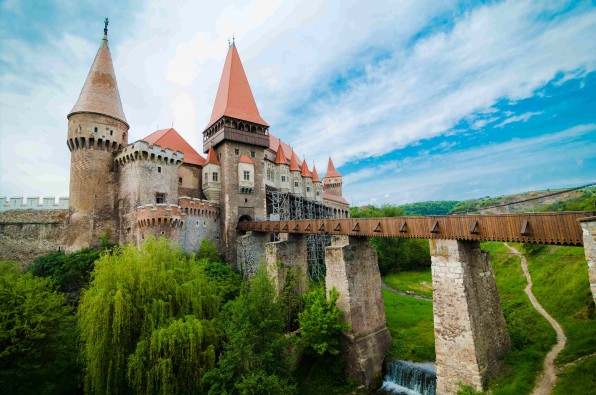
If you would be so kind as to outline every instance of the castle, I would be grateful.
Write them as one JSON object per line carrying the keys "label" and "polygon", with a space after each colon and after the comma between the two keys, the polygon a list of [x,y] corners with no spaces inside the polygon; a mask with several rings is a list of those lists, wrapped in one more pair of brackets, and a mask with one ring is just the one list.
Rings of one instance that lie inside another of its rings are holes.
{"label": "castle", "polygon": [[[203,157],[173,128],[158,130],[133,143],[128,142],[129,127],[121,101],[110,51],[106,24],[102,41],[77,101],[68,116],[67,144],[71,157],[68,211],[55,221],[64,221],[57,249],[72,251],[97,243],[102,235],[109,235],[113,242],[140,244],[145,237],[162,235],[179,242],[185,251],[197,250],[203,239],[216,242],[228,262],[236,263],[237,222],[264,218],[281,219],[349,218],[349,204],[342,196],[342,176],[335,168],[330,157],[326,175],[321,179],[314,164],[311,170],[292,148],[269,132],[269,126],[259,113],[235,43],[230,43],[210,119],[203,132]],[[25,204],[17,198],[0,198],[0,210],[37,209],[64,210],[66,201],[62,197],[58,207],[50,202],[39,208],[34,200]]]}

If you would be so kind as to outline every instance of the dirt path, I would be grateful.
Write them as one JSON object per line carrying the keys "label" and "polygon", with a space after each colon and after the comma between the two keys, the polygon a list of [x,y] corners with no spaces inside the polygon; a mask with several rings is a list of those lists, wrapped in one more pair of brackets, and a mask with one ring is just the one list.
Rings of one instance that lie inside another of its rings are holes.
{"label": "dirt path", "polygon": [[382,283],[382,288],[389,290],[389,291],[397,294],[414,298],[423,300],[432,301],[432,298],[428,298],[417,294],[411,293],[407,293],[396,289],[390,286],[383,282]]}
{"label": "dirt path", "polygon": [[532,285],[532,280],[528,268],[525,256],[516,249],[505,243],[506,246],[511,252],[520,257],[521,266],[527,280],[527,284],[525,291],[535,309],[548,320],[551,325],[555,330],[557,334],[557,342],[546,356],[544,361],[543,370],[539,377],[536,385],[531,395],[546,395],[550,394],[556,382],[557,376],[557,372],[553,362],[557,356],[564,348],[566,344],[566,337],[561,327],[543,308],[538,302],[531,291]]}

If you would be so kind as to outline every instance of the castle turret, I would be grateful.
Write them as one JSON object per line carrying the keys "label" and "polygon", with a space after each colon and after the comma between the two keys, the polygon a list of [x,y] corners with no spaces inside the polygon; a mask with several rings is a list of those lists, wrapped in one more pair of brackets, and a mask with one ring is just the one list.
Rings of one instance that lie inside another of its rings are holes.
{"label": "castle turret", "polygon": [[312,179],[312,175],[307,165],[306,160],[303,160],[301,170],[301,174],[303,185],[303,194],[304,198],[308,200],[312,200],[314,196],[313,186]]}
{"label": "castle turret", "polygon": [[322,202],[323,198],[323,188],[321,180],[320,180],[316,169],[316,165],[313,164],[312,176],[312,180],[314,192],[314,200],[317,202]]}
{"label": "castle turret", "polygon": [[342,191],[343,177],[335,168],[331,158],[329,157],[328,168],[323,180],[323,186],[325,193],[336,196],[342,196]]}
{"label": "castle turret", "polygon": [[290,175],[291,180],[290,191],[293,195],[300,196],[302,195],[302,184],[301,167],[299,166],[297,157],[294,151],[292,151],[292,156],[291,156],[289,168],[291,176]]}
{"label": "castle turret", "polygon": [[221,175],[221,166],[213,147],[211,147],[208,152],[207,159],[203,167],[202,174],[203,172],[203,180],[202,182],[203,192],[208,200],[212,202],[219,202],[221,189],[221,183],[220,179]]}
{"label": "castle turret", "polygon": [[[252,220],[266,217],[265,168],[265,149],[269,147],[268,125],[260,115],[235,44],[233,42],[229,47],[210,120],[203,133],[203,148],[205,152],[213,148],[221,164],[221,183],[220,206],[222,218],[222,229],[221,246],[227,262],[236,263],[237,221],[242,220]],[[251,165],[246,159],[253,162]],[[248,176],[249,180],[244,179]]]}
{"label": "castle turret", "polygon": [[102,41],[77,101],[68,116],[68,133],[67,144],[71,153],[71,163],[69,197],[69,207],[71,212],[65,244],[68,250],[75,250],[98,242],[101,235],[107,232],[112,234],[113,240],[118,240],[117,194],[117,186],[114,168],[113,152],[120,149],[127,144],[129,126],[123,111],[108,43],[107,18]]}
{"label": "castle turret", "polygon": [[281,144],[279,144],[278,148],[274,162],[277,167],[277,172],[276,186],[280,191],[285,193],[289,192],[290,186],[290,176],[289,165]]}

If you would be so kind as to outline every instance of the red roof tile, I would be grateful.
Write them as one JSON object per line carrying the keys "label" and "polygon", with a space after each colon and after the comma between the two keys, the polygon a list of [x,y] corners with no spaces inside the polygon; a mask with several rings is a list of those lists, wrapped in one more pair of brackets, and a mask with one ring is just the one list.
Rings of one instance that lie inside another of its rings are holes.
{"label": "red roof tile", "polygon": [[101,44],[76,103],[67,117],[73,114],[83,112],[88,112],[107,115],[122,121],[128,124],[124,114],[117,84],[115,73],[109,48],[107,36],[105,34]]}
{"label": "red roof tile", "polygon": [[277,151],[276,156],[274,160],[274,163],[278,164],[282,164],[287,165],[288,163],[288,161],[283,151],[283,148],[279,144]]}
{"label": "red roof tile", "polygon": [[243,163],[254,164],[254,162],[249,156],[245,155],[240,155],[239,160],[239,162]]}
{"label": "red roof tile", "polygon": [[313,168],[312,173],[313,182],[321,182],[318,175],[316,168],[316,165],[313,164]]}
{"label": "red roof tile", "polygon": [[208,164],[220,165],[219,161],[213,147],[210,147],[210,148],[208,152],[207,159],[205,163],[205,165]]}
{"label": "red roof tile", "polygon": [[290,171],[301,171],[301,169],[299,165],[298,166],[298,162],[296,154],[292,151],[292,155],[290,161]]}
{"label": "red roof tile", "polygon": [[145,141],[151,145],[159,145],[163,148],[169,148],[175,151],[182,151],[184,154],[184,163],[202,166],[205,162],[205,159],[195,150],[190,145],[174,128],[158,130],[142,139],[141,140]]}
{"label": "red roof tile", "polygon": [[305,159],[302,163],[301,172],[301,176],[304,177],[312,178],[312,175],[307,165],[307,164]]}
{"label": "red roof tile", "polygon": [[344,198],[342,196],[338,196],[327,193],[324,193],[323,195],[323,199],[325,200],[329,200],[349,205],[348,201]]}
{"label": "red roof tile", "polygon": [[256,123],[262,125],[269,126],[260,115],[238,53],[235,45],[231,45],[226,58],[216,97],[210,120],[206,128],[207,129],[223,116],[227,116],[238,119]]}
{"label": "red roof tile", "polygon": [[342,175],[336,170],[332,161],[331,158],[329,158],[328,167],[327,171],[324,177],[324,178],[337,177],[342,177]]}
{"label": "red roof tile", "polygon": [[[289,165],[289,160],[286,158],[291,158],[292,154],[295,153],[290,146],[270,133],[269,134],[269,149],[273,151],[273,152],[277,152],[279,147],[281,146],[283,150],[284,155]],[[297,161],[299,166],[301,165],[301,161],[298,159],[298,155],[296,153]]]}

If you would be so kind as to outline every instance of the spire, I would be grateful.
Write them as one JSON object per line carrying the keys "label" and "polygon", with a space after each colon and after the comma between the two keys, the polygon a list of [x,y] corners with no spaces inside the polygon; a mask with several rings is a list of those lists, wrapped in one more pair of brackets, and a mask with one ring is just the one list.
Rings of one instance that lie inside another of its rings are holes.
{"label": "spire", "polygon": [[312,176],[313,182],[321,182],[318,175],[315,164],[313,164]]}
{"label": "spire", "polygon": [[301,176],[304,177],[312,178],[312,175],[307,165],[306,160],[303,160],[301,170]]}
{"label": "spire", "polygon": [[290,171],[301,171],[301,169],[299,165],[298,166],[298,161],[296,155],[294,151],[292,151],[292,155],[290,161]]}
{"label": "spire", "polygon": [[213,147],[210,147],[205,164],[205,165],[209,164],[220,165],[219,161]]}
{"label": "spire", "polygon": [[328,168],[324,178],[337,177],[342,177],[342,175],[336,170],[331,158],[329,156]]}
{"label": "spire", "polygon": [[106,17],[105,23],[103,39],[79,96],[77,101],[68,116],[78,113],[93,113],[107,115],[128,124],[123,111],[111,55],[108,44],[107,31],[108,20]]}
{"label": "spire", "polygon": [[226,116],[255,123],[260,125],[269,126],[260,115],[234,41],[234,39],[229,47],[218,89],[211,117],[206,129],[219,120],[222,116]]}
{"label": "spire", "polygon": [[274,163],[277,164],[282,164],[286,165],[288,164],[287,159],[283,151],[282,145],[280,144],[279,143],[278,147],[275,159],[274,158]]}

